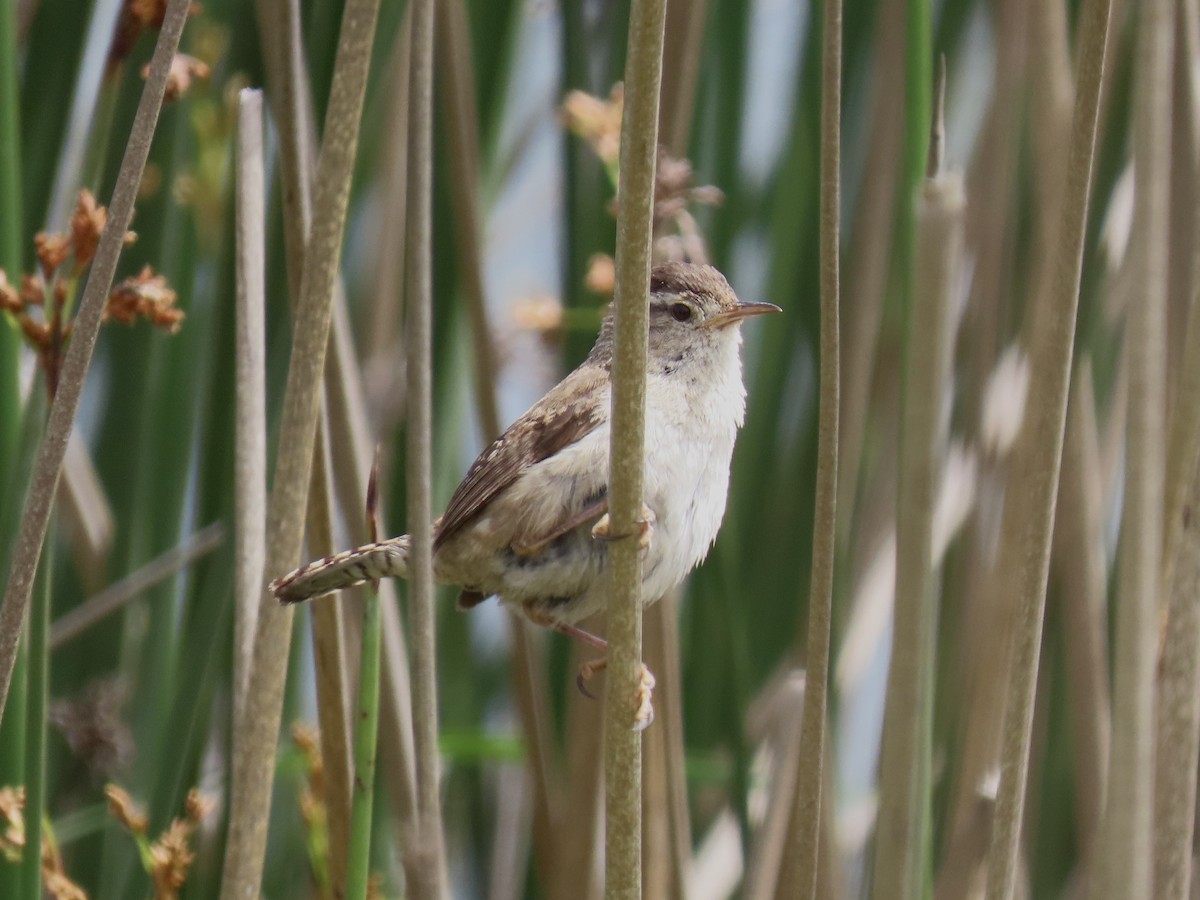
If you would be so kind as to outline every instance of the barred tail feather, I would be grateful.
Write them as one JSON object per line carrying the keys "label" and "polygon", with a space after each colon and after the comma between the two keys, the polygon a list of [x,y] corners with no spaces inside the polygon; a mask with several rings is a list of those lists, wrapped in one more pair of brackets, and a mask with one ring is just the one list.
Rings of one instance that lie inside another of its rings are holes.
{"label": "barred tail feather", "polygon": [[406,536],[366,545],[309,563],[272,582],[269,588],[282,603],[297,603],[344,588],[388,577],[407,578],[410,538]]}

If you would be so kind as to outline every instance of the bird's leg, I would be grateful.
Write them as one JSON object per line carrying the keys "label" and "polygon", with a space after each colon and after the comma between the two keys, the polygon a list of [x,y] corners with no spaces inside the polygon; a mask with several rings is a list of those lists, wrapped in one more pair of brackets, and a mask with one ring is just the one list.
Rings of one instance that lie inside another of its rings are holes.
{"label": "bird's leg", "polygon": [[607,497],[603,497],[598,500],[585,506],[580,512],[558,524],[553,530],[528,543],[518,542],[512,544],[512,550],[518,555],[524,557],[534,556],[540,553],[556,540],[574,529],[599,517],[607,515],[608,504]]}
{"label": "bird's leg", "polygon": [[[656,514],[643,502],[641,513],[637,521],[637,535],[639,549],[643,550],[649,547],[656,520]],[[606,541],[618,540],[628,535],[611,535],[610,530],[610,521],[607,511],[592,528],[592,537],[597,540]]]}
{"label": "bird's leg", "polygon": [[[530,605],[524,605],[523,610],[527,618],[535,624],[553,630],[603,651],[607,652],[608,644],[604,639],[574,625],[557,620],[536,610]],[[642,731],[653,722],[652,692],[657,681],[644,662],[639,664],[640,668],[636,698],[637,703],[633,726],[635,731]],[[576,681],[577,688],[585,696],[596,699],[586,685],[596,673],[608,667],[607,655],[585,662],[580,666]]]}

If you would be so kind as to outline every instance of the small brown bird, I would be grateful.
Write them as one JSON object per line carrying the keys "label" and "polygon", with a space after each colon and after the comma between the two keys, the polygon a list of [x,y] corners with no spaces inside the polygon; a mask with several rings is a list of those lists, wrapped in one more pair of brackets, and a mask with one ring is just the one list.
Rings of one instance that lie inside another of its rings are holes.
{"label": "small brown bird", "polygon": [[[433,525],[434,575],[437,582],[462,585],[459,608],[471,608],[493,594],[534,621],[603,648],[605,642],[576,627],[576,623],[606,608],[607,498],[613,321],[611,310],[587,359],[508,428],[473,463],[442,516]],[[657,601],[702,561],[716,538],[725,508],[732,451],[744,415],[745,397],[740,356],[740,323],[748,317],[781,311],[775,304],[740,302],[725,279],[714,267],[670,262],[652,269],[649,287],[649,321],[646,395],[643,606]],[[271,590],[283,602],[298,602],[341,588],[386,577],[407,577],[410,537],[405,535],[311,562],[272,583]]]}

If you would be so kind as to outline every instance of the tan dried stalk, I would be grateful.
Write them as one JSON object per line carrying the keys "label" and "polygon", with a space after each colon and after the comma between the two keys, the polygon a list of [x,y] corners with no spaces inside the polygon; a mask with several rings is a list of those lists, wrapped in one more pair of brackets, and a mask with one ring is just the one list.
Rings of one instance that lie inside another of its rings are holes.
{"label": "tan dried stalk", "polygon": [[[617,535],[635,535],[643,501],[645,428],[645,392],[648,318],[647,289],[651,264],[652,220],[658,140],[658,116],[665,19],[665,0],[635,0],[631,6],[625,77],[625,104],[621,135],[616,254],[615,343],[613,359],[609,497],[610,532]],[[610,547],[610,593],[608,607],[608,672],[605,695],[604,763],[606,796],[605,889],[608,900],[633,900],[641,896],[641,734],[630,729],[635,717],[642,648],[642,557],[635,539],[616,540]]]}
{"label": "tan dried stalk", "polygon": [[1093,850],[1104,804],[1105,782],[1108,770],[1111,717],[1108,676],[1107,568],[1104,553],[1100,506],[1102,495],[1095,403],[1090,366],[1085,358],[1077,368],[1069,406],[1052,561],[1058,575],[1063,621],[1063,636],[1072,743],[1075,757],[1074,775],[1080,856],[1085,872]]}
{"label": "tan dried stalk", "polygon": [[[1197,470],[1200,417],[1200,293],[1194,283],[1192,293],[1170,428],[1164,526],[1163,588],[1168,594],[1168,607],[1158,679],[1157,734],[1155,777],[1154,893],[1165,900],[1183,900],[1191,895],[1196,799],[1196,760],[1200,739],[1200,543],[1195,512],[1200,506],[1200,478]],[[1183,169],[1194,156],[1196,133],[1195,104],[1197,89],[1192,64],[1196,54],[1197,2],[1186,0],[1178,6],[1180,19],[1176,34],[1176,115],[1172,134],[1184,132],[1175,145],[1186,151],[1176,165]],[[1177,234],[1172,224],[1172,246],[1190,243],[1193,283],[1200,272],[1200,256],[1195,245],[1196,224],[1200,222],[1200,211],[1193,207],[1186,212],[1193,226]],[[1172,190],[1172,204],[1180,197]]]}
{"label": "tan dried stalk", "polygon": [[432,135],[434,0],[414,0],[411,29],[408,197],[409,203],[406,250],[407,437],[406,476],[408,522],[414,523],[410,561],[409,602],[411,628],[413,716],[419,856],[421,863],[408,890],[416,900],[438,900],[449,896],[441,816],[437,705],[435,601],[432,566],[432,532],[418,523],[432,522],[432,195],[433,166]]}
{"label": "tan dried stalk", "polygon": [[1103,76],[1111,0],[1086,0],[1080,16],[1075,100],[1058,239],[1057,267],[1052,289],[1031,337],[1031,382],[1039,388],[1031,393],[1021,434],[1015,447],[1011,482],[1004,511],[1001,557],[1003,568],[1016,572],[1016,622],[1002,737],[1001,778],[990,851],[987,896],[990,900],[1010,900],[1015,888],[1028,765],[1054,511],[1058,483],[1091,176],[1100,90]]}
{"label": "tan dried stalk", "polygon": [[236,204],[237,271],[235,457],[235,608],[233,661],[234,721],[241,721],[257,623],[257,607],[264,575],[267,481],[265,310],[265,197],[263,143],[263,92],[246,88],[239,93],[237,149]]}
{"label": "tan dried stalk", "polygon": [[820,305],[818,446],[806,661],[807,672],[796,779],[796,806],[792,818],[795,829],[789,840],[794,889],[800,897],[814,897],[817,890],[823,775],[822,765],[826,725],[835,553],[840,387],[840,225],[842,16],[842,0],[825,0],[822,12],[821,142],[820,185]]}
{"label": "tan dried stalk", "polygon": [[[488,320],[484,285],[479,202],[479,142],[470,37],[462,0],[443,0],[439,7],[438,34],[439,46],[439,73],[446,85],[442,94],[453,173],[450,182],[456,229],[456,248],[474,347],[475,396],[481,433],[489,437],[501,434],[495,379],[497,361]],[[544,678],[534,677],[534,670],[540,671],[545,661],[520,617],[509,616],[512,685],[528,751],[529,770],[533,789],[533,851],[541,885],[551,885],[561,813],[560,776],[549,738],[550,704]]]}
{"label": "tan dried stalk", "polygon": [[903,67],[904,51],[903,33],[905,5],[896,3],[883,5],[875,31],[873,53],[877,60],[872,86],[870,137],[859,200],[853,219],[848,258],[856,262],[846,273],[843,308],[845,341],[841,391],[842,401],[839,432],[838,547],[846,549],[853,531],[861,535],[865,529],[856,528],[856,502],[862,449],[872,397],[872,384],[887,287],[895,219],[895,198],[904,130],[903,103],[904,81],[893,75]]}
{"label": "tan dried stalk", "polygon": [[1124,348],[1129,366],[1128,451],[1116,601],[1111,750],[1105,809],[1092,884],[1094,897],[1151,897],[1154,771],[1154,695],[1162,550],[1164,454],[1168,208],[1173,3],[1168,0],[1146,0],[1140,7],[1135,82],[1133,132],[1136,185],[1134,232],[1137,236],[1138,298],[1129,306]]}
{"label": "tan dried stalk", "polygon": [[905,391],[897,517],[896,591],[892,644],[880,768],[880,801],[874,882],[875,897],[920,898],[928,855],[928,821],[931,784],[932,710],[937,582],[933,565],[933,523],[939,473],[943,467],[947,442],[941,426],[942,399],[949,383],[951,337],[951,299],[956,283],[963,239],[964,190],[961,176],[954,172],[926,180],[917,205],[917,241]]}

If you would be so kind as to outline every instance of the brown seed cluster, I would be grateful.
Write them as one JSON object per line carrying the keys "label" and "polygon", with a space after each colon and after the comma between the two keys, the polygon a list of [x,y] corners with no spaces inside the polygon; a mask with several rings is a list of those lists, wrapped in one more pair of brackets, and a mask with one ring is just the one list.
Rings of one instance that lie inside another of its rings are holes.
{"label": "brown seed cluster", "polygon": [[[675,260],[703,263],[709,258],[706,242],[690,209],[692,205],[719,205],[725,197],[717,187],[695,184],[694,171],[690,160],[674,157],[660,146],[656,165],[653,218],[654,245],[653,254],[656,262]],[[623,85],[617,83],[606,100],[580,91],[569,92],[563,102],[562,119],[568,130],[585,140],[605,165],[615,191],[619,180],[619,156],[623,106]],[[519,301],[511,310],[518,329],[537,331],[546,337],[556,337],[561,333],[564,317],[560,304],[554,316],[549,315],[550,306],[540,298]],[[590,257],[584,283],[590,293],[610,298],[615,288],[615,264],[611,255],[598,253]],[[616,216],[619,197],[609,205],[609,211]]]}
{"label": "brown seed cluster", "polygon": [[[209,65],[202,60],[187,54],[180,53],[173,56],[168,74],[164,97],[164,102],[173,102],[178,100],[187,93],[191,86],[193,81],[208,79],[211,71]],[[144,80],[149,77],[150,65],[145,65],[140,73]]]}
{"label": "brown seed cluster", "polygon": [[[37,353],[52,397],[56,390],[63,357],[73,329],[72,309],[76,291],[82,276],[94,258],[107,221],[107,210],[86,189],[81,192],[66,232],[40,232],[34,239],[39,271],[23,274],[19,288],[10,281],[6,272],[0,268],[0,311],[13,317],[29,345]],[[176,296],[163,277],[147,267],[137,275],[122,281],[110,294],[104,315],[130,325],[141,317],[172,334],[179,330],[185,313],[175,307]],[[137,239],[133,231],[124,235],[126,245]]]}
{"label": "brown seed cluster", "polygon": [[604,164],[614,171],[619,159],[620,133],[623,114],[623,84],[617,83],[611,90],[609,98],[605,100],[577,90],[569,92],[563,103],[562,111],[564,123],[569,130],[588,142]]}
{"label": "brown seed cluster", "polygon": [[164,832],[151,843],[147,835],[147,820],[145,814],[124,789],[111,783],[106,788],[110,813],[135,839],[143,851],[141,855],[154,885],[154,900],[176,900],[195,859],[195,853],[191,846],[192,835],[215,807],[215,802],[197,789],[189,791],[185,803],[185,815],[181,818],[175,818]]}
{"label": "brown seed cluster", "polygon": [[298,798],[300,813],[308,829],[314,845],[320,846],[327,842],[328,830],[328,815],[325,800],[324,767],[317,732],[309,726],[297,722],[291,729],[292,738],[305,760],[305,774],[306,784],[301,790]]}
{"label": "brown seed cluster", "polygon": [[[108,65],[110,73],[130,55],[138,39],[144,31],[161,29],[165,16],[167,5],[166,0],[126,0],[122,8],[114,34],[108,57]],[[191,3],[187,16],[193,17],[203,12],[199,3]]]}
{"label": "brown seed cluster", "polygon": [[110,294],[105,316],[130,326],[141,317],[171,334],[178,333],[185,314],[174,306],[176,294],[169,286],[164,276],[153,272],[148,264],[136,275],[127,278],[114,287]]}
{"label": "brown seed cluster", "polygon": [[[24,808],[25,802],[25,788],[0,787],[0,819],[4,828],[0,835],[0,855],[11,863],[19,863],[25,848]],[[87,894],[67,876],[59,847],[52,832],[47,829],[43,831],[40,853],[43,892],[54,900],[87,900]]]}

